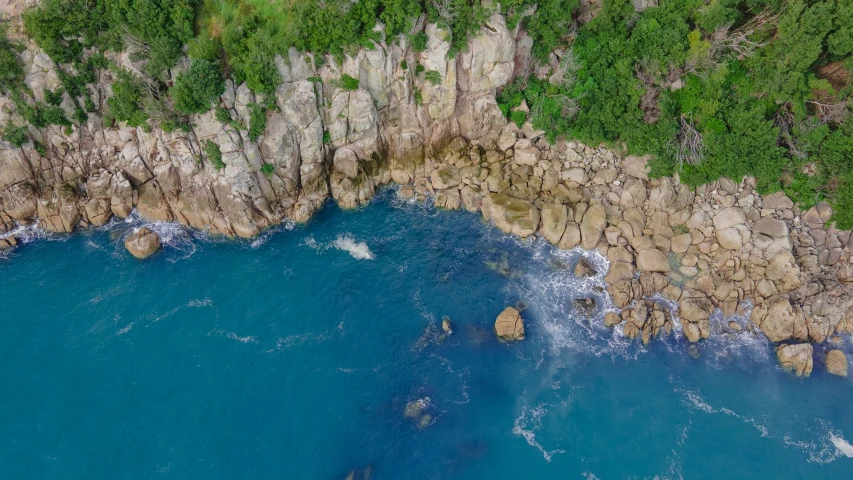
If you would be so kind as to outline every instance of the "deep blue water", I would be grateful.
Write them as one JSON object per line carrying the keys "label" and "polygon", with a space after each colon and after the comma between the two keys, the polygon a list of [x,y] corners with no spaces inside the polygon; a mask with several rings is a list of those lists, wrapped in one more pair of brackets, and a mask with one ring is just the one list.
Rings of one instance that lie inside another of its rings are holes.
{"label": "deep blue water", "polygon": [[[696,359],[680,339],[656,340],[647,349],[601,327],[600,277],[582,283],[570,271],[582,252],[557,252],[540,242],[521,242],[504,236],[474,215],[394,202],[388,190],[361,212],[343,212],[331,204],[306,226],[277,229],[252,242],[212,239],[165,224],[154,227],[171,237],[163,251],[140,263],[124,251],[122,239],[136,223],[119,222],[94,232],[33,240],[0,259],[2,306],[0,312],[0,466],[2,478],[218,478],[335,479],[354,469],[368,469],[376,479],[448,478],[850,478],[853,428],[851,380],[828,376],[818,361],[811,379],[797,379],[781,371],[766,340],[741,338],[704,343]],[[506,305],[523,305],[528,339],[511,345],[494,340],[493,320]],[[587,321],[571,308],[572,297],[598,296],[597,316]],[[420,400],[428,417],[405,418],[406,404]],[[453,334],[441,337],[441,317],[451,318]]]}

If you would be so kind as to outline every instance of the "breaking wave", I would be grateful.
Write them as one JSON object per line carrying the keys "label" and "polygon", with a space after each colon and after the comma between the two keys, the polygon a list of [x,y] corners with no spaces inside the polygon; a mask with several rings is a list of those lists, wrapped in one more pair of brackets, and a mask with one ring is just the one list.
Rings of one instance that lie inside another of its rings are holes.
{"label": "breaking wave", "polygon": [[360,260],[374,260],[374,255],[365,242],[356,242],[352,236],[348,234],[344,234],[337,237],[333,244],[337,249],[348,252],[353,258]]}

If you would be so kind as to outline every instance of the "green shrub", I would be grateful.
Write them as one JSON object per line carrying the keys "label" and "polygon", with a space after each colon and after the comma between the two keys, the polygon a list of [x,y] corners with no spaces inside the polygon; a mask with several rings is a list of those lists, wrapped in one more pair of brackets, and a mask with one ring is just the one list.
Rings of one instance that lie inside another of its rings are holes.
{"label": "green shrub", "polygon": [[66,118],[64,110],[60,107],[47,104],[35,101],[30,103],[25,100],[18,94],[13,94],[13,100],[16,106],[18,112],[29,124],[39,128],[44,128],[52,125],[65,126],[70,126],[70,121]]}
{"label": "green shrub", "polygon": [[415,74],[418,75],[423,72],[425,71],[425,67],[419,63],[416,66],[415,70]]}
{"label": "green shrub", "polygon": [[359,85],[359,80],[350,76],[346,74],[342,74],[340,79],[341,81],[341,87],[345,90],[350,91],[354,91],[358,89]]}
{"label": "green shrub", "polygon": [[420,89],[416,87],[413,92],[413,97],[415,105],[420,106],[423,104],[423,98],[422,93]]}
{"label": "green shrub", "polygon": [[60,88],[55,91],[52,91],[48,89],[43,89],[43,95],[47,104],[55,106],[59,106],[61,104],[63,97],[63,90]]}
{"label": "green shrub", "polygon": [[418,52],[422,52],[426,50],[428,38],[427,34],[421,31],[420,33],[412,35],[410,37],[411,46],[413,51]]}
{"label": "green shrub", "polygon": [[229,64],[230,70],[236,85],[245,82],[252,91],[267,94],[271,94],[282,81],[274,60],[276,52],[284,50],[284,45],[278,41],[281,37],[274,20],[259,14],[256,8],[248,3],[238,2],[223,2],[220,23],[224,25],[221,38],[224,52]]}
{"label": "green shrub", "polygon": [[43,157],[47,157],[47,151],[46,149],[40,142],[33,140],[33,146],[37,153]]}
{"label": "green shrub", "polygon": [[408,69],[408,65],[406,60],[402,60],[400,64],[400,68],[403,70],[407,70]]}
{"label": "green shrub", "polygon": [[261,105],[253,103],[248,105],[249,111],[249,138],[253,141],[257,141],[265,131],[267,122],[266,109]]}
{"label": "green shrub", "polygon": [[142,108],[143,95],[139,81],[131,74],[124,70],[118,70],[116,77],[116,81],[112,84],[113,96],[107,100],[111,115],[116,121],[125,122],[130,127],[137,127],[146,123],[148,116]]}
{"label": "green shrub", "polygon": [[538,0],[537,8],[533,16],[526,19],[525,26],[527,33],[533,40],[533,55],[541,64],[547,64],[550,53],[559,46],[563,38],[568,33],[572,20],[572,12],[578,5],[578,0]]}
{"label": "green shrub", "polygon": [[222,156],[221,151],[219,145],[214,142],[210,140],[206,140],[203,146],[205,154],[210,162],[216,170],[221,170],[226,166],[222,160]]}
{"label": "green shrub", "polygon": [[527,115],[524,111],[516,110],[511,112],[510,116],[510,120],[515,123],[518,128],[521,128],[526,121]]}
{"label": "green shrub", "polygon": [[435,70],[431,70],[426,72],[425,72],[424,76],[426,81],[428,81],[434,85],[439,85],[443,82],[440,73]]}
{"label": "green shrub", "polygon": [[331,139],[330,134],[328,131],[324,131],[323,134],[322,138],[323,144],[329,144],[331,143]]}
{"label": "green shrub", "polygon": [[210,62],[215,62],[219,57],[222,47],[220,39],[213,39],[205,34],[201,34],[189,41],[188,48],[188,56],[194,60],[204,60]]}
{"label": "green shrub", "polygon": [[218,107],[215,111],[215,116],[217,120],[221,123],[226,124],[230,124],[232,121],[232,116],[230,111],[226,108],[222,107]]}
{"label": "green shrub", "polygon": [[74,111],[73,117],[75,121],[82,125],[88,120],[88,115],[84,109],[80,107],[76,107]]}
{"label": "green shrub", "polygon": [[271,164],[264,164],[261,169],[262,173],[269,178],[271,178],[275,171],[275,166]]}
{"label": "green shrub", "polygon": [[219,97],[225,90],[225,84],[218,63],[206,60],[192,60],[189,70],[178,75],[173,86],[170,91],[174,104],[175,110],[184,114],[204,113],[211,108],[211,104],[217,101]]}
{"label": "green shrub", "polygon": [[9,119],[3,129],[2,139],[10,143],[16,147],[20,147],[29,142],[30,141],[27,128],[25,126],[19,127],[15,126]]}
{"label": "green shrub", "polygon": [[91,98],[87,96],[84,101],[84,107],[86,111],[91,113],[96,111],[96,106]]}
{"label": "green shrub", "polygon": [[19,60],[18,53],[16,47],[7,39],[5,30],[0,26],[0,92],[9,92],[19,88],[23,85],[24,77],[23,70]]}

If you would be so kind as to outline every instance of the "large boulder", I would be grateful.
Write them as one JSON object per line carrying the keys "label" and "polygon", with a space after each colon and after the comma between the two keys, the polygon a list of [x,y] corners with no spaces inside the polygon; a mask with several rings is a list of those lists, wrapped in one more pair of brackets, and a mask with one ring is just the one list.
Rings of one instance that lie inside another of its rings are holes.
{"label": "large boulder", "polygon": [[654,248],[646,248],[638,251],[637,259],[636,261],[638,270],[642,272],[649,272],[670,273],[670,266],[666,256],[661,251]]}
{"label": "large boulder", "polygon": [[757,221],[753,226],[753,232],[763,234],[773,238],[780,238],[787,237],[789,233],[787,226],[784,221],[769,217],[765,217]]}
{"label": "large boulder", "polygon": [[847,375],[848,365],[846,356],[841,350],[831,350],[827,352],[825,361],[827,370],[831,374],[846,377]]}
{"label": "large boulder", "polygon": [[734,228],[727,228],[725,229],[718,229],[716,232],[717,236],[717,240],[721,247],[728,250],[738,250],[742,248],[743,244],[742,237],[738,229]]}
{"label": "large boulder", "polygon": [[160,248],[161,244],[161,240],[158,234],[147,228],[141,228],[129,236],[125,242],[125,247],[132,255],[138,259],[144,259],[150,256]]}
{"label": "large boulder", "polygon": [[760,306],[753,309],[751,316],[753,321],[772,342],[780,342],[788,340],[793,336],[796,318],[791,305],[789,301],[782,297],[776,297],[767,308]]}
{"label": "large boulder", "polygon": [[539,227],[539,233],[547,240],[553,244],[558,244],[562,238],[565,231],[568,219],[567,206],[557,203],[543,205],[541,213],[541,223]]}
{"label": "large boulder", "polygon": [[719,212],[713,219],[714,226],[718,231],[728,229],[744,223],[746,219],[746,213],[739,207],[729,207]]}
{"label": "large boulder", "polygon": [[507,307],[500,313],[495,322],[495,330],[499,339],[507,341],[523,340],[525,337],[524,323],[519,311],[512,307]]}
{"label": "large boulder", "polygon": [[461,182],[459,171],[454,165],[448,165],[437,169],[432,173],[430,177],[433,187],[438,190],[442,190],[459,185]]}
{"label": "large boulder", "polygon": [[489,194],[484,198],[481,209],[485,219],[494,221],[495,225],[503,231],[522,237],[526,237],[535,233],[539,225],[540,215],[539,210],[528,201],[514,198],[504,194]]}
{"label": "large boulder", "polygon": [[793,372],[798,376],[809,376],[813,368],[813,348],[811,344],[807,343],[802,343],[798,344],[783,345],[776,348],[777,358],[784,370]]}
{"label": "large boulder", "polygon": [[597,247],[602,233],[607,225],[605,208],[601,205],[592,205],[585,213],[582,221],[580,225],[581,241],[581,246],[587,250],[591,250]]}

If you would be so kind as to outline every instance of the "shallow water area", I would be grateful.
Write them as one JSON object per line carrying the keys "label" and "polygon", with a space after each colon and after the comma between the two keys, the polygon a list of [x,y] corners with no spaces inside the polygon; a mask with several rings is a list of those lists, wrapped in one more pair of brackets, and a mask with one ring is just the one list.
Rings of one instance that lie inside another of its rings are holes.
{"label": "shallow water area", "polygon": [[[0,461],[6,478],[344,478],[350,470],[370,471],[374,478],[776,478],[844,478],[853,464],[853,417],[846,412],[852,380],[826,375],[817,352],[813,378],[796,379],[778,369],[772,347],[763,337],[719,335],[691,352],[680,336],[653,340],[647,348],[603,327],[602,316],[611,305],[603,293],[604,258],[585,253],[600,274],[590,279],[576,279],[572,269],[584,251],[560,252],[542,242],[509,238],[470,213],[436,211],[428,205],[396,201],[393,190],[385,190],[365,209],[347,213],[330,204],[305,226],[283,225],[247,242],[215,238],[171,224],[151,225],[164,238],[165,248],[145,261],[136,261],[123,248],[123,238],[144,223],[137,217],[73,236],[48,236],[32,231],[30,241],[0,258],[0,274],[4,280],[0,318],[0,383]],[[521,307],[528,338],[512,344],[495,340],[494,318],[508,305]],[[595,313],[589,319],[573,308],[574,298],[596,298]],[[452,334],[441,330],[442,317],[449,318]]]}

